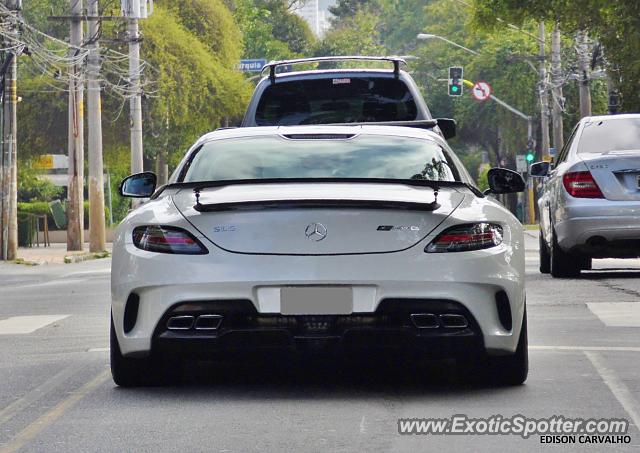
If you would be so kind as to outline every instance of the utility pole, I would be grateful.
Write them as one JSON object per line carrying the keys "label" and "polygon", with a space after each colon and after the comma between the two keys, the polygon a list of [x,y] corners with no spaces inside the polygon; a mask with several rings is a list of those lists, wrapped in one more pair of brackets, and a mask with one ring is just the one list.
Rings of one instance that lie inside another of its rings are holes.
{"label": "utility pole", "polygon": [[561,55],[561,38],[559,24],[555,23],[552,34],[551,65],[552,89],[552,115],[553,137],[553,143],[557,153],[563,148],[563,120],[562,118],[564,101],[562,91]]}
{"label": "utility pole", "polygon": [[[128,21],[129,59],[129,75],[131,87],[130,104],[130,122],[131,144],[131,173],[138,173],[143,171],[143,151],[142,128],[142,114],[141,99],[140,78],[141,74],[140,65],[140,39],[138,20],[140,12],[138,7],[138,11],[134,10]],[[130,1],[133,5],[140,5],[137,1]]]}
{"label": "utility pole", "polygon": [[102,134],[101,121],[101,99],[99,37],[100,32],[98,0],[88,0],[87,11],[88,19],[89,51],[87,68],[88,84],[87,109],[88,131],[89,177],[89,245],[91,253],[106,250],[104,195]]}
{"label": "utility pole", "polygon": [[[70,79],[69,88],[69,104],[68,155],[69,159],[68,173],[69,179],[68,183],[67,226],[67,251],[79,251],[83,249],[84,237],[83,187],[84,171],[84,117],[83,94],[84,84],[82,78],[82,70],[76,63],[70,67],[69,74]],[[82,45],[83,35],[82,21],[83,7],[82,0],[70,0],[72,18],[70,22],[70,41],[71,47],[70,51],[72,58]]]}
{"label": "utility pole", "polygon": [[541,21],[539,24],[539,55],[540,59],[539,68],[539,73],[540,81],[539,92],[541,107],[541,149],[540,158],[543,159],[548,155],[550,146],[549,127],[549,109],[548,100],[546,64],[545,47],[545,24]]}
{"label": "utility pole", "polygon": [[579,93],[580,103],[580,117],[591,116],[591,111],[590,74],[590,60],[588,39],[586,31],[578,31],[576,38],[579,63],[580,77]]}
{"label": "utility pole", "polygon": [[[17,64],[18,52],[14,50],[7,53],[5,62],[7,63],[4,76],[3,111],[3,137],[1,161],[2,172],[0,176],[1,203],[0,222],[0,259],[5,260],[15,260],[17,256],[17,150]],[[4,4],[18,14],[19,3],[14,0],[7,0]],[[11,32],[17,34],[15,21]]]}

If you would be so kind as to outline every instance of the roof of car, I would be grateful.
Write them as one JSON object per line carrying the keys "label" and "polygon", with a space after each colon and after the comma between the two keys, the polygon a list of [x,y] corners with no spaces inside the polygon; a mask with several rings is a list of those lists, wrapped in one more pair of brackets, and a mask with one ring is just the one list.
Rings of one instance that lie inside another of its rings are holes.
{"label": "roof of car", "polygon": [[640,113],[629,113],[625,114],[605,115],[592,116],[584,117],[582,120],[586,122],[598,121],[607,120],[612,120],[629,119],[633,118],[637,119],[640,118]]}
{"label": "roof of car", "polygon": [[300,134],[319,135],[323,134],[332,135],[358,134],[377,135],[391,135],[427,139],[436,140],[440,142],[444,140],[438,134],[430,130],[412,127],[393,126],[383,125],[355,125],[324,125],[268,126],[250,127],[230,128],[220,129],[203,135],[197,142],[200,143],[212,140],[219,139],[237,138],[270,135],[289,135]]}
{"label": "roof of car", "polygon": [[[290,80],[296,80],[308,78],[329,78],[338,74],[343,76],[351,74],[351,75],[370,76],[374,75],[389,78],[397,77],[394,70],[385,68],[343,68],[337,69],[333,68],[331,69],[323,69],[301,70],[276,74],[275,83]],[[400,69],[398,78],[404,78],[409,74],[405,71]],[[260,79],[260,84],[264,81],[271,82],[270,76],[266,75]]]}

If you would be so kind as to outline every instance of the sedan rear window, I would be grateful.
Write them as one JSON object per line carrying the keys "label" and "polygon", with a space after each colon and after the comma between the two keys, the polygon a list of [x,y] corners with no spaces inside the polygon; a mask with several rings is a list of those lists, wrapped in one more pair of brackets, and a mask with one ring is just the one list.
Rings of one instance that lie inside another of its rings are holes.
{"label": "sedan rear window", "polygon": [[620,119],[600,120],[587,123],[584,128],[581,136],[578,148],[578,153],[602,153],[610,151],[636,151],[640,152],[640,118],[629,118],[627,119]]}
{"label": "sedan rear window", "polygon": [[396,136],[362,135],[340,138],[316,136],[312,138],[292,136],[261,136],[216,140],[205,143],[193,158],[182,182],[220,181],[224,180],[298,178],[318,178],[347,179],[364,178],[381,179],[455,181],[454,176],[442,148],[436,143],[428,140]]}
{"label": "sedan rear window", "polygon": [[415,120],[417,115],[416,103],[407,86],[402,80],[394,78],[368,77],[336,77],[284,82],[280,81],[267,87],[262,95],[257,108],[255,122],[260,126],[365,122],[402,121]]}

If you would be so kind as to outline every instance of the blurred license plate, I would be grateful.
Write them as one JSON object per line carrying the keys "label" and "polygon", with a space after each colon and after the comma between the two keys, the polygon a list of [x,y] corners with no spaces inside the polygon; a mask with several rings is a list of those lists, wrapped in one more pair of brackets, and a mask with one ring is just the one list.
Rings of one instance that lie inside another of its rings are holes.
{"label": "blurred license plate", "polygon": [[297,286],[295,287],[285,287],[281,288],[281,313],[285,315],[320,315],[343,314],[351,314],[353,310],[353,293],[351,287],[329,287],[307,286]]}

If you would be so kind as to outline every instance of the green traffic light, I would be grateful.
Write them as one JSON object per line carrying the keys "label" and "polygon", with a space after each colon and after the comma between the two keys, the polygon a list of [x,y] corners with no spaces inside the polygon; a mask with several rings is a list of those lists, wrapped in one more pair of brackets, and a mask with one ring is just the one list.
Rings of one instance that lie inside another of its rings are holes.
{"label": "green traffic light", "polygon": [[534,160],[534,156],[533,153],[527,153],[526,156],[526,161],[528,162],[532,162]]}
{"label": "green traffic light", "polygon": [[454,85],[451,87],[451,91],[455,93],[456,92],[459,90],[458,86]]}

